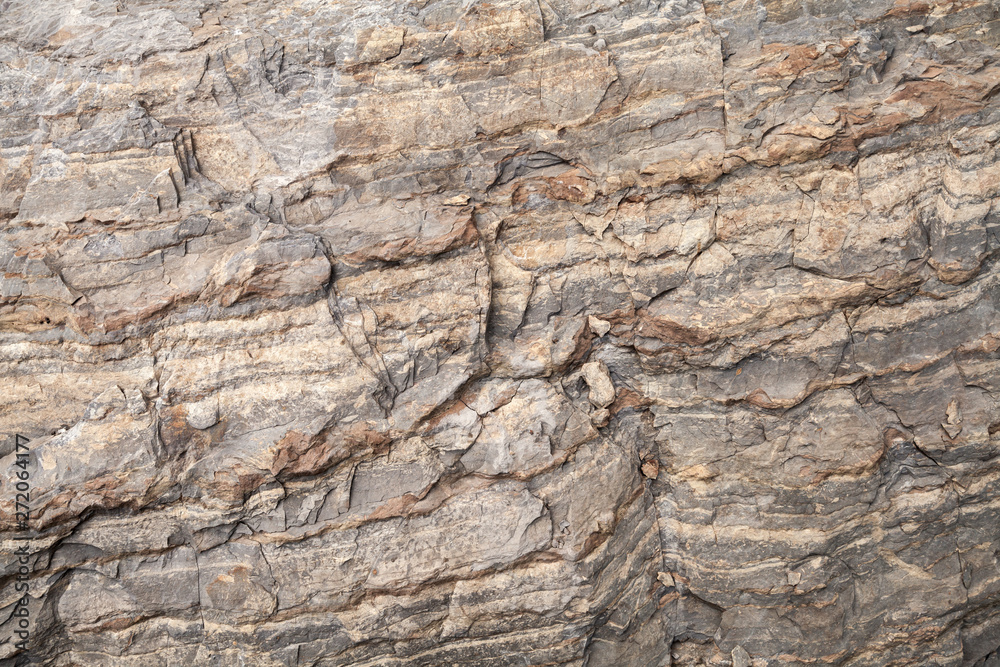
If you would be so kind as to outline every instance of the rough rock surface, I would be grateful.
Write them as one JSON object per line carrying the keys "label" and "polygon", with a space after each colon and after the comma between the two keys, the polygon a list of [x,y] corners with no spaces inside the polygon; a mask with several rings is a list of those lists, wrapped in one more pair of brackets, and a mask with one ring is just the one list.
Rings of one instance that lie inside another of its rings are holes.
{"label": "rough rock surface", "polygon": [[175,666],[706,665],[996,666],[1000,660],[1000,9],[994,0],[6,0],[0,3],[0,425],[2,435],[0,661],[7,666],[26,656],[9,638],[16,627],[15,433],[30,438],[30,657],[41,665]]}

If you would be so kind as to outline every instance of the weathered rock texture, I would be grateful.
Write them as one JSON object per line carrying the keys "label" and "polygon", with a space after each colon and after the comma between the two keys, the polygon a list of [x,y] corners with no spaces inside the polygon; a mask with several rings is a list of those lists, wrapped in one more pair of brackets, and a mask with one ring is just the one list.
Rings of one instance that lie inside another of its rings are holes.
{"label": "weathered rock texture", "polygon": [[[10,0],[0,3],[0,431],[3,435],[3,640],[15,626],[13,433],[31,437],[31,655],[39,664],[132,666],[229,665],[741,665],[997,665],[1000,640],[1000,434],[1000,7],[992,0],[409,0]],[[16,661],[14,643],[1,644],[0,658]]]}

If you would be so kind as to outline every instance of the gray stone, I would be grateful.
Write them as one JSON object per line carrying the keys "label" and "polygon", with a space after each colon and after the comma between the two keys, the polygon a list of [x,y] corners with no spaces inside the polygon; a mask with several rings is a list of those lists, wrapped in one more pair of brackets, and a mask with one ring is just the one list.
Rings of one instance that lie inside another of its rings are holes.
{"label": "gray stone", "polygon": [[[30,439],[30,594],[31,659],[53,667],[80,665],[625,666],[996,665],[1000,640],[1000,204],[1000,27],[994,2],[524,0],[132,1],[41,0],[0,5],[0,468],[0,553],[17,550],[15,433]],[[20,561],[0,558],[0,635],[15,636]],[[0,664],[26,658],[13,641],[2,643]]]}

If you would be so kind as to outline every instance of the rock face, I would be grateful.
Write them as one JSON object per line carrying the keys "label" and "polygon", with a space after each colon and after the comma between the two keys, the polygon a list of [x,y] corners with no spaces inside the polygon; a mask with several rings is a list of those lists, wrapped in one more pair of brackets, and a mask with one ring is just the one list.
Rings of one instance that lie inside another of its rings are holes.
{"label": "rock face", "polygon": [[[0,3],[0,433],[2,437],[0,663],[113,666],[717,665],[996,666],[1000,661],[1000,8],[993,0],[322,0],[17,0]],[[30,473],[29,525],[16,522],[18,471]],[[29,543],[30,592],[23,596],[16,549]],[[18,467],[15,433],[29,439],[27,467]],[[15,645],[26,614],[31,640]]]}

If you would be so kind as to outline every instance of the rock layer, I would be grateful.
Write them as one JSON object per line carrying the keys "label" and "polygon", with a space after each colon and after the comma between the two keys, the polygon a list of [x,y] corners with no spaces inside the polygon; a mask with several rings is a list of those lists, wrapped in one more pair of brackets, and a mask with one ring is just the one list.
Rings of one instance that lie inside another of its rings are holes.
{"label": "rock layer", "polygon": [[1000,161],[1000,9],[992,2],[713,0],[381,0],[17,1],[0,3],[0,431],[3,435],[1,629],[6,639],[18,626],[14,434],[30,438],[31,646],[0,643],[0,661],[62,665],[588,665],[955,665],[1000,665]]}

